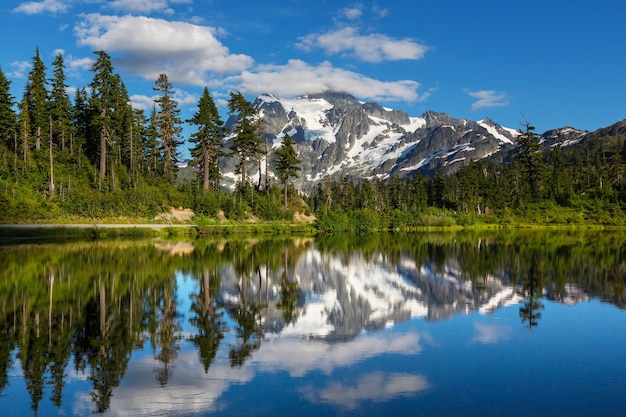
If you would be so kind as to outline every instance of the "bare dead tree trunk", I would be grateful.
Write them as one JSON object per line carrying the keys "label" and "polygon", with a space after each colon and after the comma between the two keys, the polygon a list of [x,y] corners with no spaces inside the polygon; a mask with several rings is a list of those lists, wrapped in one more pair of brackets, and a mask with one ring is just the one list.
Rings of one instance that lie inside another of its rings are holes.
{"label": "bare dead tree trunk", "polygon": [[37,129],[36,142],[35,144],[35,148],[38,152],[40,150],[41,146],[41,126],[38,126]]}
{"label": "bare dead tree trunk", "polygon": [[53,150],[52,131],[52,121],[51,116],[49,120],[50,125],[49,140],[49,154],[50,176],[50,181],[49,185],[50,195],[50,199],[54,198],[55,191],[54,178]]}
{"label": "bare dead tree trunk", "polygon": [[269,157],[268,140],[269,139],[265,138],[265,189],[267,190],[269,187],[268,177],[269,165]]}
{"label": "bare dead tree trunk", "polygon": [[209,151],[208,149],[204,149],[203,156],[203,171],[202,176],[203,174],[203,191],[208,191],[210,183],[209,182],[209,172],[210,164]]}
{"label": "bare dead tree trunk", "polygon": [[[102,188],[102,182],[106,176],[106,162],[107,158],[106,151],[106,147],[108,136],[108,132],[107,128],[104,124],[101,126],[100,139],[100,154],[99,165],[99,190],[103,189]],[[101,117],[104,119],[106,116],[106,109],[103,107],[101,110]]]}

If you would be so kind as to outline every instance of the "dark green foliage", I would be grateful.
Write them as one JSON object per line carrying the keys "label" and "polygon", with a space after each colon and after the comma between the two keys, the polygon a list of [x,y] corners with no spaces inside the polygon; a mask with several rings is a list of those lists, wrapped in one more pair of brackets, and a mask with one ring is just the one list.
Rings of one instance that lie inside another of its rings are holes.
{"label": "dark green foliage", "polygon": [[7,149],[13,149],[15,153],[17,153],[16,146],[17,136],[16,123],[17,121],[15,112],[13,108],[14,104],[14,98],[11,94],[10,87],[11,82],[6,77],[0,66],[0,143],[5,144]]}
{"label": "dark green foliage", "polygon": [[48,94],[46,86],[46,68],[40,56],[38,47],[32,61],[32,68],[29,74],[26,86],[25,95],[27,104],[31,129],[30,133],[30,137],[34,138],[34,146],[36,150],[40,150],[47,137],[48,127],[48,111],[47,106]]}
{"label": "dark green foliage", "polygon": [[87,153],[91,161],[99,167],[98,185],[101,190],[107,173],[107,152],[115,134],[115,130],[113,115],[116,109],[117,99],[116,95],[118,91],[117,80],[114,75],[111,60],[109,55],[102,51],[96,51],[95,54],[99,57],[92,66],[91,70],[94,74],[93,80],[90,84],[91,96],[89,103],[89,122],[87,137]]}
{"label": "dark green foliage", "polygon": [[284,200],[284,208],[287,209],[288,197],[288,188],[289,178],[293,177],[298,178],[298,171],[301,171],[300,165],[301,161],[298,159],[297,154],[294,148],[294,142],[290,135],[286,134],[280,147],[275,153],[274,163],[276,175],[283,184]]}
{"label": "dark green foliage", "polygon": [[522,189],[523,200],[535,202],[539,200],[542,181],[542,175],[543,171],[542,160],[543,155],[540,151],[539,137],[535,132],[535,127],[531,125],[527,119],[524,123],[524,130],[520,130],[517,141],[518,147],[518,152],[516,157],[521,163],[524,187]]}
{"label": "dark green foliage", "polygon": [[254,161],[258,156],[262,154],[261,143],[262,143],[257,124],[256,125],[257,112],[250,102],[246,100],[240,92],[231,92],[228,104],[229,113],[236,116],[237,120],[233,132],[234,136],[231,142],[230,147],[233,156],[240,158],[236,168],[241,175],[241,183],[245,185],[246,181],[248,163]]}
{"label": "dark green foliage", "polygon": [[440,208],[444,208],[446,200],[446,195],[447,183],[445,178],[441,173],[436,173],[432,182],[429,188],[429,199],[430,205]]}
{"label": "dark green foliage", "polygon": [[67,88],[64,63],[62,54],[58,54],[53,63],[53,77],[50,81],[51,88],[49,109],[51,120],[52,135],[54,142],[61,151],[65,151],[66,147],[69,143],[73,134],[71,122],[71,105],[69,97],[67,93]]}
{"label": "dark green foliage", "polygon": [[75,150],[82,149],[86,149],[87,139],[86,141],[89,126],[88,99],[86,88],[77,89],[74,100],[74,106],[70,109],[72,118],[72,127],[74,132],[74,136],[70,141],[70,153],[74,154]]}
{"label": "dark green foliage", "polygon": [[157,115],[156,106],[152,110],[145,130],[142,144],[143,164],[145,168],[145,173],[150,176],[156,176],[161,169],[161,157],[159,147],[158,130],[156,124]]}
{"label": "dark green foliage", "polygon": [[162,165],[162,174],[165,180],[171,183],[175,182],[178,159],[178,152],[177,148],[183,143],[181,136],[182,129],[181,124],[180,113],[177,102],[172,98],[173,90],[173,86],[164,72],[158,76],[154,90],[159,92],[162,95],[154,101],[159,106],[154,123],[158,132],[158,136],[160,141],[160,146]]}
{"label": "dark green foliage", "polygon": [[197,132],[191,134],[189,141],[195,145],[190,151],[193,158],[192,164],[199,166],[199,171],[202,182],[202,190],[207,191],[211,188],[218,192],[220,178],[218,158],[223,155],[223,140],[227,132],[220,117],[216,106],[206,86],[198,104],[198,110],[188,122],[197,126]]}

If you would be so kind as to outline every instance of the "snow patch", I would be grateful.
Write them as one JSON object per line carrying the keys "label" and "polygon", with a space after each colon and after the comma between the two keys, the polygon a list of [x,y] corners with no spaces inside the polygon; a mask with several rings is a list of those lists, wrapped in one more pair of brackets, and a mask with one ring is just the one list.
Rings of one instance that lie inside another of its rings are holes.
{"label": "snow patch", "polygon": [[[502,143],[512,144],[513,142],[511,139],[498,131],[495,126],[485,123],[483,119],[477,122],[481,127],[485,128],[489,133]],[[519,133],[513,129],[501,127],[501,129],[507,132],[515,138],[517,137]]]}

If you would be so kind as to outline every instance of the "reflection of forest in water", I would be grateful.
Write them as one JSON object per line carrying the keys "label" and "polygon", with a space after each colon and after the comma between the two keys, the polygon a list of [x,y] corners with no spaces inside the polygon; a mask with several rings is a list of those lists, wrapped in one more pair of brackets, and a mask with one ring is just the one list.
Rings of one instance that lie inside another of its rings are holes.
{"label": "reflection of forest in water", "polygon": [[[236,341],[227,347],[231,367],[242,367],[269,335],[289,331],[302,337],[338,341],[354,338],[359,332],[415,317],[433,320],[473,310],[489,311],[506,304],[519,304],[520,322],[531,329],[539,324],[545,300],[572,303],[596,296],[623,309],[626,305],[624,284],[626,265],[624,233],[494,233],[490,236],[471,234],[332,236],[318,239],[260,238],[203,239],[194,241],[109,241],[60,244],[8,246],[0,248],[0,393],[10,382],[10,370],[19,365],[35,412],[46,393],[57,408],[61,405],[68,367],[89,379],[95,412],[108,410],[113,390],[120,384],[134,350],[149,347],[159,366],[152,370],[156,385],[167,386],[183,339],[192,342],[207,373],[227,333]],[[193,294],[180,293],[176,278],[183,275],[194,281]],[[190,297],[190,311],[180,311],[180,297]]]}

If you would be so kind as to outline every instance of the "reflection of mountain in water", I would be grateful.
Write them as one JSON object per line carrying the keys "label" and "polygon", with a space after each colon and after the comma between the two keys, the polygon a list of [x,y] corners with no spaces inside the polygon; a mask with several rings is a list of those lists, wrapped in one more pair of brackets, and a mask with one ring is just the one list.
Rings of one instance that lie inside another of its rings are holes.
{"label": "reflection of mountain in water", "polygon": [[[286,325],[276,307],[279,285],[276,277],[261,275],[251,278],[248,286],[249,298],[254,299],[259,292],[265,296],[265,284],[269,285],[268,295],[270,304],[264,330],[269,333],[293,334],[302,337],[323,338],[327,340],[340,340],[352,338],[365,330],[372,330],[417,317],[422,317],[430,321],[446,319],[460,313],[465,314],[471,311],[490,313],[503,306],[518,303],[523,300],[518,287],[513,285],[507,277],[486,276],[476,283],[464,278],[460,266],[454,258],[448,258],[442,266],[431,261],[419,266],[406,256],[398,262],[390,262],[382,253],[373,257],[365,257],[358,252],[348,256],[338,253],[323,253],[314,248],[309,248],[299,260],[289,278],[298,282],[301,293],[298,304],[295,323]],[[580,288],[566,285],[560,292],[551,287],[543,291],[547,299],[570,304],[588,298]],[[224,277],[222,289],[222,299],[236,300],[238,281],[232,271]]]}
{"label": "reflection of mountain in water", "polygon": [[[516,303],[521,300],[515,288],[494,277],[484,278],[479,285],[463,279],[459,266],[454,260],[450,260],[441,268],[429,263],[419,266],[407,257],[396,263],[388,261],[383,254],[366,259],[362,254],[356,253],[348,257],[333,253],[322,253],[312,247],[300,259],[295,268],[292,279],[297,281],[302,294],[298,307],[299,311],[295,323],[286,326],[276,308],[278,284],[275,277],[251,278],[248,287],[248,298],[254,299],[259,292],[264,293],[265,280],[269,281],[269,313],[265,325],[265,331],[273,333],[285,332],[303,337],[324,338],[328,340],[340,340],[353,337],[365,330],[372,330],[417,317],[433,320],[445,319],[457,314],[472,311],[490,312],[503,305]],[[222,298],[226,300],[236,300],[239,281],[231,271],[226,273],[222,285]]]}

